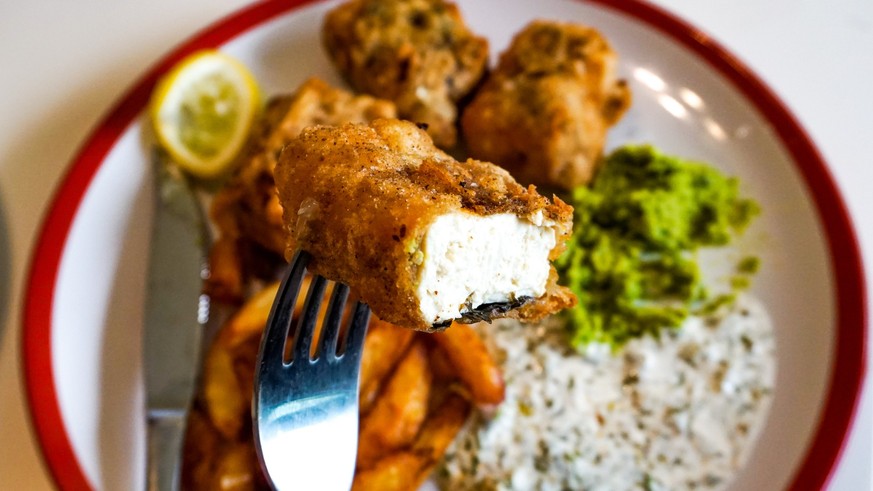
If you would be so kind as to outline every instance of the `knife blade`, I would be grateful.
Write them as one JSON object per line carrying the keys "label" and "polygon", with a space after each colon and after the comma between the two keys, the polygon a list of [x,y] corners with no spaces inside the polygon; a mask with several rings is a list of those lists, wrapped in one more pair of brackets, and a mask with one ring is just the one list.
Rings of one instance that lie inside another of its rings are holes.
{"label": "knife blade", "polygon": [[179,489],[182,444],[188,412],[194,392],[200,364],[201,341],[209,310],[208,297],[202,294],[202,281],[208,269],[206,260],[210,243],[209,231],[200,202],[190,184],[177,168],[169,164],[166,155],[156,149],[152,159],[155,204],[150,245],[144,320],[143,361],[145,368],[147,431],[147,490],[152,491],[165,491]]}

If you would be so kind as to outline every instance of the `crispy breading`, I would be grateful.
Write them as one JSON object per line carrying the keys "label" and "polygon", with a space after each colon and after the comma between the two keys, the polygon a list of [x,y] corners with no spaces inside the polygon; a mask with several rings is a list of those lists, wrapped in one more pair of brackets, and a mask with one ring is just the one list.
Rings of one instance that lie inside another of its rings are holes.
{"label": "crispy breading", "polygon": [[[510,213],[531,222],[544,221],[554,224],[557,238],[549,259],[555,259],[561,252],[572,226],[572,208],[555,196],[552,201],[538,194],[533,186],[526,188],[518,184],[509,173],[493,164],[472,160],[461,163],[435,147],[428,134],[407,121],[378,120],[369,125],[350,124],[337,127],[309,127],[285,147],[275,173],[286,224],[289,230],[289,255],[298,248],[312,253],[311,269],[322,276],[348,284],[384,320],[406,327],[429,331],[434,328],[422,318],[416,291],[422,259],[419,246],[435,217],[451,212],[465,211],[479,215]],[[543,297],[499,315],[535,320],[574,303],[576,297],[552,281]]]}
{"label": "crispy breading", "polygon": [[332,125],[353,122],[367,122],[380,118],[390,118],[397,114],[392,103],[364,95],[359,96],[332,86],[317,78],[310,78],[291,95],[276,97],[269,101],[263,117],[253,130],[252,143],[248,156],[234,177],[216,196],[212,212],[216,222],[222,224],[228,221],[224,217],[227,212],[232,215],[231,224],[223,225],[222,230],[234,232],[252,239],[267,249],[281,253],[286,243],[281,218],[281,210],[274,184],[273,171],[279,154],[287,142],[299,135],[303,128],[314,124]]}
{"label": "crispy breading", "polygon": [[273,178],[273,169],[283,147],[306,127],[315,124],[332,125],[346,123],[361,123],[380,118],[390,118],[396,116],[396,110],[391,102],[364,95],[355,95],[350,92],[330,86],[320,79],[313,77],[304,82],[293,94],[275,97],[268,102],[263,117],[252,131],[252,141],[245,160],[232,179],[217,193],[212,210],[213,218],[223,231],[228,231],[233,235],[244,235],[269,250],[281,253],[285,250],[285,232],[282,226],[282,212]]}
{"label": "crispy breading", "polygon": [[396,102],[401,117],[417,123],[427,124],[429,133],[437,144],[445,148],[452,147],[456,142],[457,103],[474,89],[485,72],[488,56],[488,41],[483,37],[474,35],[466,25],[456,4],[442,0],[352,0],[337,7],[327,14],[322,31],[324,45],[335,64],[351,84],[358,90]]}
{"label": "crispy breading", "polygon": [[[393,103],[364,95],[355,95],[345,90],[333,87],[318,78],[309,78],[293,94],[275,97],[269,101],[264,113],[253,130],[249,146],[241,165],[229,181],[214,197],[210,213],[222,235],[232,240],[244,242],[236,246],[249,269],[257,270],[258,266],[252,263],[263,259],[270,251],[281,257],[287,240],[282,222],[282,211],[275,188],[273,172],[278,156],[285,144],[296,136],[307,126],[317,124],[331,125],[352,122],[368,122],[378,118],[395,117],[396,113]],[[231,295],[227,290],[238,291],[239,285],[223,285],[220,278],[214,278],[212,286],[208,281],[208,290],[214,297],[225,300],[241,300],[241,295]]]}
{"label": "crispy breading", "polygon": [[463,114],[462,127],[471,156],[497,163],[507,169],[521,182],[568,189],[589,182],[595,173],[604,146],[607,129],[618,121],[630,104],[631,94],[625,81],[616,79],[616,55],[604,37],[595,29],[575,24],[535,20],[515,36],[509,48],[501,55],[499,63]]}

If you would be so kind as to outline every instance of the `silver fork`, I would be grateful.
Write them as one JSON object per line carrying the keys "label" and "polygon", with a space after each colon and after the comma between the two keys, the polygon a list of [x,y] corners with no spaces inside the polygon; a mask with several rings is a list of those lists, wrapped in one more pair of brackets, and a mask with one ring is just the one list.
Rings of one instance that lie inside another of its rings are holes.
{"label": "silver fork", "polygon": [[256,450],[262,467],[274,489],[285,490],[292,489],[347,490],[351,487],[355,465],[358,429],[358,398],[360,359],[370,313],[369,306],[358,301],[355,305],[345,339],[344,348],[338,353],[338,340],[349,288],[341,283],[336,283],[327,309],[318,349],[310,359],[311,347],[327,280],[319,276],[313,277],[300,318],[297,323],[290,350],[292,357],[290,363],[285,361],[286,347],[293,318],[293,312],[310,257],[307,253],[299,251],[282,281],[272,308],[259,352],[253,403],[253,426]]}

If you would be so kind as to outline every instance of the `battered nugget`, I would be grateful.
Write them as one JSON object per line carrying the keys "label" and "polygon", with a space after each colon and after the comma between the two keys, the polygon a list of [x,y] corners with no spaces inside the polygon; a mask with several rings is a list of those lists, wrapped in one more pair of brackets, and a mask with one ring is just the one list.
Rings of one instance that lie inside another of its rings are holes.
{"label": "battered nugget", "polygon": [[346,78],[357,90],[394,101],[397,105],[400,116],[413,122],[426,124],[428,132],[440,147],[449,148],[456,144],[457,102],[473,90],[484,74],[488,56],[488,43],[485,38],[474,35],[465,24],[456,5],[442,0],[352,0],[328,12],[323,27],[323,42],[332,60]]}
{"label": "battered nugget", "polygon": [[501,55],[499,64],[463,114],[462,127],[471,156],[497,163],[510,171],[520,182],[552,186],[569,190],[592,179],[602,153],[607,129],[618,121],[630,104],[631,95],[625,81],[616,79],[616,54],[597,30],[580,25],[547,21],[534,21],[515,36],[509,48]]}
{"label": "battered nugget", "polygon": [[285,148],[276,169],[276,180],[290,237],[289,254],[298,248],[310,252],[313,272],[349,285],[385,321],[420,330],[440,328],[455,320],[471,322],[506,316],[532,321],[574,304],[576,299],[566,288],[556,285],[556,272],[549,262],[559,255],[572,228],[572,208],[556,197],[551,201],[537,193],[533,187],[523,188],[503,168],[473,159],[461,164],[435,147],[429,135],[408,121],[378,120],[371,124],[308,128]]}
{"label": "battered nugget", "polygon": [[[357,96],[347,91],[333,87],[318,78],[310,78],[291,95],[278,96],[269,101],[264,114],[252,134],[250,147],[242,164],[230,181],[215,195],[211,210],[212,217],[225,239],[243,243],[235,245],[237,250],[229,251],[229,255],[242,256],[250,270],[269,269],[256,264],[272,253],[281,260],[287,240],[282,220],[282,209],[277,195],[273,173],[279,154],[286,143],[298,135],[304,127],[315,124],[331,125],[352,122],[368,122],[378,118],[389,118],[397,116],[393,103],[368,96]],[[207,282],[207,287],[215,297],[225,300],[241,300],[238,285],[229,292],[225,285]],[[226,240],[215,244],[228,244]]]}

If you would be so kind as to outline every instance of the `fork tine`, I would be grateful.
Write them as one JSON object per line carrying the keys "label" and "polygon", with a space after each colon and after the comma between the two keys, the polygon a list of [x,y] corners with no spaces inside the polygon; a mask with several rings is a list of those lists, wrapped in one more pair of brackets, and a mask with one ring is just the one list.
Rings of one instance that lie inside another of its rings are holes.
{"label": "fork tine", "polygon": [[305,251],[299,251],[295,256],[290,267],[282,281],[267,322],[265,334],[262,341],[258,366],[265,367],[265,363],[272,365],[276,363],[282,363],[284,358],[285,344],[291,324],[295,305],[310,256]]}
{"label": "fork tine", "polygon": [[343,357],[356,357],[360,356],[363,346],[363,342],[367,331],[371,311],[368,304],[358,301],[356,303],[350,326],[349,325],[343,352]]}
{"label": "fork tine", "polygon": [[327,280],[319,275],[313,276],[313,278],[307,295],[302,314],[298,322],[294,337],[292,350],[293,356],[292,363],[300,361],[309,360],[311,345],[319,315],[319,312],[326,286]]}
{"label": "fork tine", "polygon": [[[293,309],[300,292],[303,278],[310,256],[302,252],[297,254],[281,285],[271,312],[258,360],[252,409],[252,425],[256,454],[267,479],[273,489],[295,489],[301,485],[322,484],[318,489],[350,489],[353,480],[358,429],[358,384],[363,341],[370,313],[368,305],[358,302],[352,312],[343,355],[336,356],[337,338],[345,317],[349,287],[335,283],[319,345],[327,359],[310,361],[309,355],[327,282],[323,277],[314,275],[291,347],[293,359],[289,365],[283,362],[288,335],[294,318]],[[311,465],[329,461],[329,472],[322,465]],[[299,466],[294,463],[306,461]]]}
{"label": "fork tine", "polygon": [[336,352],[339,333],[345,306],[349,293],[349,287],[341,283],[336,283],[330,301],[321,336],[321,340],[317,357],[325,356],[328,361],[333,361],[336,357]]}

